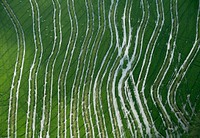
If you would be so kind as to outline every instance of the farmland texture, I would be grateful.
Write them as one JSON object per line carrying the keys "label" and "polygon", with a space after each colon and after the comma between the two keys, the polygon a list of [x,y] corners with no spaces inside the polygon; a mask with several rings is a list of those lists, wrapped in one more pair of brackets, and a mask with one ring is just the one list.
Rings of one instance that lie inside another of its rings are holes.
{"label": "farmland texture", "polygon": [[56,137],[63,138],[68,137],[83,138],[81,137],[91,138],[98,137],[102,138],[137,137],[187,137],[191,131],[190,127],[195,117],[200,111],[200,52],[200,0],[194,0],[14,0],[0,0],[0,138],[7,137],[13,138]]}

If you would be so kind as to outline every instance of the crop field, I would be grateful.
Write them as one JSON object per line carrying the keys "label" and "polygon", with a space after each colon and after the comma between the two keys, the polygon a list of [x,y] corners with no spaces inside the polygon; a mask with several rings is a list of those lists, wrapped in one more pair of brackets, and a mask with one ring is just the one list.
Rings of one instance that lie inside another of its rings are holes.
{"label": "crop field", "polygon": [[194,120],[200,112],[200,18],[200,0],[12,0],[0,0],[0,138],[46,138],[84,138],[106,138],[175,137],[189,137]]}

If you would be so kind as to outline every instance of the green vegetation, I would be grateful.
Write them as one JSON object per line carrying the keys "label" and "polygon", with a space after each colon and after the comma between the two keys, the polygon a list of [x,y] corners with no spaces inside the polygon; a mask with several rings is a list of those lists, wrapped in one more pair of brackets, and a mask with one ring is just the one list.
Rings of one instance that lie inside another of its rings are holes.
{"label": "green vegetation", "polygon": [[29,138],[42,137],[92,137],[108,138],[131,137],[199,137],[200,125],[199,113],[200,107],[200,51],[200,1],[180,0],[109,0],[53,0],[49,1],[41,0],[16,1],[0,0],[0,125],[0,137],[24,137]]}
{"label": "green vegetation", "polygon": [[200,130],[200,113],[198,113],[194,118],[191,123],[191,124],[189,128],[189,137],[197,138],[200,137],[200,132],[199,134]]}

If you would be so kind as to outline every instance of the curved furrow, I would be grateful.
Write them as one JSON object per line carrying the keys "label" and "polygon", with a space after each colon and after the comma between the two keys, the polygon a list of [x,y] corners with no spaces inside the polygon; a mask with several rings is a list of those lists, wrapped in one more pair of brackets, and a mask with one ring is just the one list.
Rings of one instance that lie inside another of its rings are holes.
{"label": "curved furrow", "polygon": [[[107,126],[107,123],[105,123],[105,119],[104,115],[105,110],[103,109],[101,93],[102,93],[101,87],[102,89],[103,82],[106,76],[109,66],[113,64],[112,63],[110,59],[106,65],[105,62],[107,58],[108,58],[112,59],[114,55],[114,54],[117,50],[117,48],[114,49],[112,53],[108,53],[111,52],[110,49],[113,46],[111,44],[111,47],[110,47],[108,52],[107,50],[106,57],[104,57],[103,63],[102,63],[99,71],[97,75],[97,77],[95,81],[93,89],[95,89],[96,94],[99,91],[98,97],[100,98],[97,99],[100,105],[100,109],[103,120],[103,123],[105,127],[106,137],[108,137],[108,134],[106,126]],[[113,118],[109,118],[111,119],[112,132],[114,137],[116,137],[116,135],[117,135],[118,138],[119,136],[119,131],[117,127],[114,127],[118,124],[116,124],[116,120],[113,120]],[[111,111],[110,102],[108,101],[108,108],[110,109],[108,109],[110,117],[113,116],[114,116]],[[101,75],[99,74],[103,73],[100,80],[99,79],[99,82],[97,78]],[[108,99],[109,101],[109,94],[107,97],[107,101]],[[98,89],[97,87],[97,83],[99,87]],[[116,132],[117,134],[116,133],[115,135],[115,130]],[[112,55],[109,55],[110,54]]]}
{"label": "curved furrow", "polygon": [[49,137],[50,125],[51,119],[52,101],[53,83],[54,68],[56,61],[57,58],[60,51],[61,46],[62,42],[62,38],[61,19],[61,6],[58,0],[54,1],[55,0],[52,0],[53,7],[54,7],[53,17],[53,21],[54,29],[53,27],[54,33],[54,38],[53,47],[50,55],[48,59],[45,71],[45,77],[44,88],[43,107],[40,132],[40,137]]}
{"label": "curved furrow", "polygon": [[[114,40],[113,32],[115,31],[114,28],[114,20],[115,8],[114,1],[112,0],[111,3],[109,11],[108,20],[111,37],[111,42],[109,47],[103,59],[99,69],[98,70],[97,75],[94,81],[93,92],[94,92],[94,96],[93,98],[96,103],[97,107],[100,107],[100,110],[97,111],[97,114],[99,116],[98,114],[101,114],[103,121],[105,136],[106,137],[108,137],[107,127],[106,129],[107,124],[105,123],[105,119],[104,114],[105,110],[103,108],[101,95],[102,91],[101,90],[103,82],[104,79],[108,71],[109,66],[112,64],[111,61],[117,49],[117,47],[116,46],[112,52],[112,48],[113,48],[115,43]],[[111,123],[113,136],[116,137],[115,130],[117,133],[118,138],[119,136],[119,134],[117,126],[116,120],[114,120],[112,116],[113,116],[111,112],[109,100],[109,95],[108,98],[108,102],[109,112]],[[94,108],[96,108],[94,102]]]}
{"label": "curved furrow", "polygon": [[145,81],[146,83],[146,76],[147,78],[149,68],[151,63],[152,55],[154,51],[155,45],[162,29],[164,22],[164,10],[162,0],[156,0],[157,17],[156,25],[153,32],[149,42],[146,49],[144,58],[143,62],[139,76],[138,80],[137,85],[138,86],[140,90],[144,91]]}
{"label": "curved furrow", "polygon": [[[90,120],[92,121],[91,108],[90,109],[91,103],[90,99],[93,79],[94,74],[94,70],[96,66],[97,56],[96,56],[99,51],[99,47],[104,33],[105,31],[105,19],[104,3],[103,1],[98,1],[98,15],[99,25],[97,33],[93,44],[92,45],[91,50],[89,54],[90,60],[89,59],[86,69],[86,73],[84,74],[87,74],[84,79],[84,83],[83,88],[85,99],[86,99],[85,102],[87,102],[88,106],[88,111]],[[98,117],[96,112],[94,110],[97,121],[96,126],[97,124],[98,132],[98,133],[101,138],[101,132],[104,136],[105,134],[103,126],[103,120],[102,122],[98,121]],[[93,137],[97,135],[95,134],[94,134]],[[87,83],[88,82],[90,83]],[[94,105],[95,107],[95,104]]]}
{"label": "curved furrow", "polygon": [[[111,77],[112,78],[114,79],[110,81],[113,82],[110,85],[111,89],[109,90],[112,91],[113,102],[115,111],[116,119],[117,119],[117,123],[119,126],[119,127],[121,134],[119,135],[124,136],[125,136],[124,133],[125,135],[123,128],[124,130],[123,126],[119,111],[115,95],[115,90],[116,90],[115,86],[116,82],[118,85],[118,91],[120,99],[120,103],[122,104],[122,111],[123,109],[126,113],[126,109],[127,110],[125,105],[124,102],[121,90],[122,88],[119,84],[123,82],[124,80],[122,79],[126,76],[125,71],[126,73],[130,69],[131,65],[132,64],[134,60],[134,56],[132,56],[132,58],[130,62],[129,63],[128,67],[124,70],[122,68],[122,76],[124,76],[120,78],[119,82],[117,82],[116,77],[117,78],[120,71],[123,65],[124,61],[127,57],[127,55],[124,56],[127,52],[126,48],[121,47],[123,48],[119,49],[118,50],[118,57],[115,65],[113,65],[111,70],[111,74],[109,74],[109,82]],[[148,16],[146,16],[144,20],[146,21],[148,20]],[[147,10],[148,5],[147,2],[146,4],[145,2]],[[128,118],[128,122],[130,125],[130,120]],[[118,40],[116,45],[117,47],[119,41]],[[115,28],[116,32],[117,32],[117,29],[115,25]],[[118,37],[117,33],[116,34],[116,38],[118,38]],[[131,39],[130,38],[128,42],[130,42]],[[131,28],[128,30],[131,31]],[[132,118],[133,117],[129,116],[130,117]],[[148,127],[148,122],[147,125]],[[129,49],[129,46],[128,47]]]}
{"label": "curved furrow", "polygon": [[[132,36],[132,29],[133,29],[131,25],[131,16],[133,1],[129,0],[128,1],[128,3],[126,0],[126,6],[129,6],[125,9],[124,10],[124,14],[122,18],[123,22],[123,25],[122,25],[124,32],[123,30],[124,34],[123,32],[124,35],[123,40],[122,47],[126,46],[126,50],[125,51],[124,56],[129,59],[129,55],[128,53],[131,46]],[[128,27],[126,27],[126,24],[128,24]]]}
{"label": "curved furrow", "polygon": [[[126,97],[128,101],[130,108],[130,112],[132,112],[133,116],[134,116],[136,128],[134,129],[137,129],[135,133],[135,137],[144,137],[143,131],[142,127],[143,128],[142,122],[140,120],[139,115],[135,107],[135,101],[133,101],[133,96],[132,98],[131,90],[128,84],[128,77],[127,80],[125,82],[125,87],[127,90]],[[132,74],[129,76],[133,78]]]}
{"label": "curved furrow", "polygon": [[[131,46],[132,34],[132,30],[130,20],[131,15],[131,11],[132,7],[130,7],[130,11],[128,11],[126,12],[130,14],[126,16],[130,17],[129,18],[127,22],[128,22],[129,26],[129,34],[128,43],[125,52],[124,56],[121,62],[122,62],[123,69],[122,70],[122,76],[119,81],[118,86],[118,91],[120,92],[121,96],[120,95],[121,101],[122,102],[123,100],[124,104],[124,109],[126,109],[126,114],[127,112],[131,122],[130,124],[132,128],[129,129],[134,129],[135,134],[133,135],[136,137],[143,137],[143,134],[142,125],[137,112],[134,106],[134,104],[131,93],[130,94],[130,89],[128,88],[127,81],[130,76],[130,74],[134,67],[136,65],[141,53],[138,56],[137,50],[141,51],[140,47],[143,47],[139,45],[143,43],[142,41],[145,30],[147,24],[147,21],[144,21],[144,17],[145,18],[146,18],[145,20],[148,20],[148,16],[146,12],[146,17],[145,17],[144,13],[144,9],[143,10],[143,15],[142,22],[143,22],[139,27],[136,34],[136,40],[137,41],[139,33],[143,33],[139,41],[139,43],[137,42],[135,42],[135,49],[133,54],[131,58],[130,58],[128,54],[130,46]],[[140,28],[144,22],[146,25],[143,25],[144,29],[144,30],[140,30]],[[123,91],[122,93],[123,89],[127,90],[124,93]],[[125,61],[129,62],[126,65]],[[133,5],[129,3],[128,5]],[[140,130],[135,130],[136,128]],[[144,8],[144,5],[142,7]],[[146,8],[148,9],[147,6]],[[125,68],[123,67],[126,66]]]}
{"label": "curved furrow", "polygon": [[[96,56],[99,51],[99,47],[102,40],[103,35],[105,31],[106,24],[105,13],[105,9],[104,0],[99,1],[99,0],[98,1],[98,26],[99,24],[97,34],[95,38],[94,43],[92,45],[91,51],[89,56],[90,58],[90,60],[89,60],[86,72],[87,76],[85,77],[84,84],[85,84],[83,88],[84,93],[86,98],[88,94],[88,103],[89,107],[91,103],[90,100],[92,98],[90,98],[93,81],[94,71],[96,66],[97,56]],[[97,112],[95,107],[94,109],[97,125],[96,123],[98,130],[98,136],[101,137],[106,135],[104,129],[102,118],[100,118],[100,114],[98,115],[97,116]],[[91,109],[92,108],[89,108],[89,112],[90,120],[92,120]],[[94,98],[96,99],[92,101],[94,102],[94,108],[95,106],[96,105],[95,101],[98,98]],[[90,81],[89,86],[87,85],[87,81]],[[100,113],[101,112],[99,110],[98,113]],[[97,120],[99,119],[99,117],[101,121]],[[89,93],[85,93],[88,92],[89,90]],[[95,94],[94,92],[93,94]],[[95,135],[96,137],[96,134]]]}
{"label": "curved furrow", "polygon": [[[54,137],[63,138],[70,137],[83,138],[98,137],[102,138],[149,137],[178,137],[190,135],[190,125],[199,108],[198,82],[200,74],[192,77],[190,73],[198,73],[198,60],[200,45],[200,0],[193,3],[174,0],[167,1],[159,0],[152,1],[146,0],[135,1],[131,0],[122,1],[118,0],[112,0],[108,1],[102,0],[95,1],[91,0],[80,1],[68,0],[64,1],[60,0],[42,1],[34,0],[9,2],[1,0],[2,10],[6,10],[0,16],[2,18],[0,38],[1,43],[0,64],[0,87],[2,102],[0,109],[1,124],[8,124],[0,126],[0,137],[9,137],[13,138],[22,137],[28,138],[33,137]],[[182,49],[181,44],[192,45]],[[64,39],[63,34],[70,38]],[[191,11],[187,8],[196,8]],[[63,48],[63,39],[66,44]],[[42,32],[47,36],[43,38]],[[7,99],[8,105],[4,104]],[[9,89],[10,93],[5,93]],[[190,19],[189,23],[185,22]]]}
{"label": "curved furrow", "polygon": [[[126,1],[126,4],[124,9],[124,13],[122,18],[123,22],[123,38],[122,49],[125,48],[125,50],[124,55],[120,55],[123,57],[120,60],[120,65],[123,68],[122,66],[125,64],[125,60],[129,60],[128,57],[128,49],[130,48],[132,36],[132,30],[130,20],[130,15],[132,6],[132,2],[130,1]],[[123,81],[127,74],[126,74],[128,70],[128,67],[125,69],[122,69],[122,76],[120,78],[119,82],[117,82],[118,86],[118,90],[121,106],[124,116],[124,118],[126,118],[128,125],[128,127],[133,138],[134,135],[132,130],[134,126],[132,126],[133,124],[133,118],[134,118],[131,113],[130,115],[129,108],[128,110],[126,103],[128,102],[123,98],[125,97],[124,92],[122,92],[124,88],[123,86],[124,82]],[[126,33],[126,32],[128,32],[128,39]],[[128,24],[128,27],[126,27],[126,24]],[[125,29],[128,28],[128,31]],[[128,19],[126,18],[127,16],[128,18]]]}
{"label": "curved furrow", "polygon": [[10,92],[9,104],[8,117],[8,121],[7,136],[12,138],[13,137],[17,138],[17,118],[18,106],[19,92],[22,75],[24,63],[25,53],[25,39],[23,30],[21,25],[15,14],[12,9],[9,5],[6,0],[2,0],[1,3],[2,4],[10,19],[13,25],[16,32],[17,41],[17,45],[18,45],[16,61],[14,71],[14,75],[13,75],[11,87]]}
{"label": "curved furrow", "polygon": [[165,18],[164,20],[164,10],[162,0],[156,0],[157,16],[156,26],[155,27],[149,42],[146,49],[145,54],[145,55],[142,66],[139,76],[138,80],[137,85],[142,91],[144,91],[144,87],[146,80],[146,76],[147,78],[149,68],[151,63],[152,55],[154,51],[155,45],[162,29],[164,22]]}
{"label": "curved furrow", "polygon": [[[69,40],[65,54],[64,60],[62,64],[58,79],[58,122],[57,137],[59,137],[63,138],[67,137],[67,116],[66,114],[67,110],[66,91],[66,79],[68,75],[69,69],[71,64],[74,51],[77,40],[78,34],[78,23],[75,11],[74,2],[75,1],[71,1],[67,0],[67,4],[70,21],[71,27],[71,32]],[[71,51],[70,53],[68,52]]]}
{"label": "curved furrow", "polygon": [[[94,17],[93,8],[92,4],[90,0],[85,0],[85,3],[87,11],[87,26],[86,35],[84,39],[84,41],[82,45],[81,51],[78,58],[77,69],[76,68],[75,78],[73,84],[72,91],[71,89],[72,94],[71,94],[70,113],[70,129],[71,137],[77,137],[77,134],[79,138],[80,136],[79,130],[78,126],[79,126],[77,122],[78,122],[79,108],[80,93],[80,89],[83,79],[83,74],[85,69],[86,57],[88,53],[88,49],[90,45],[91,40],[93,36],[94,26]],[[84,101],[83,96],[81,105],[83,109],[82,110],[83,119],[86,132],[86,137],[92,137],[90,136],[95,134],[94,133],[92,125],[91,126],[90,121],[85,112],[87,107],[85,102]]]}
{"label": "curved furrow", "polygon": [[[125,100],[124,99],[125,103],[124,101],[126,109],[126,110],[124,114],[125,114],[124,117],[127,118],[128,118],[127,121],[127,126],[130,131],[131,136],[134,137],[136,136],[137,132],[136,131],[136,127],[137,125],[135,121],[135,118],[131,112],[130,113],[130,107],[126,105],[128,105],[128,99],[129,101],[127,94],[128,89],[126,84],[124,84],[123,90],[123,94],[122,95]],[[128,108],[129,110],[127,110]]]}
{"label": "curved furrow", "polygon": [[[108,136],[108,134],[105,121],[104,115],[102,110],[102,106],[100,100],[100,93],[94,89],[97,87],[95,83],[99,79],[95,78],[93,88],[91,91],[93,91],[93,104],[95,115],[96,120],[98,127],[99,138],[100,137],[105,138],[105,137],[107,138]],[[102,34],[102,36],[101,36],[99,41],[102,42],[102,38],[104,33],[105,33],[106,25],[105,8],[105,5],[104,0],[101,0],[99,1],[98,2],[99,21],[99,30],[101,30]],[[95,66],[93,69],[93,73],[94,75]],[[96,58],[95,56],[96,60],[95,58],[95,64],[96,62],[97,56]],[[98,47],[98,52],[96,53],[100,52]],[[92,83],[93,82],[90,82],[90,86]],[[97,75],[99,73],[98,71]],[[99,38],[98,36],[97,38]],[[96,43],[98,43],[97,41]]]}
{"label": "curved furrow", "polygon": [[[108,82],[107,84],[108,90],[110,93],[110,99],[108,99],[112,102],[114,110],[114,114],[116,118],[115,118],[117,122],[118,128],[119,126],[119,131],[120,137],[125,137],[124,128],[123,123],[121,118],[122,118],[120,113],[119,106],[117,102],[116,90],[115,86],[117,82],[117,76],[119,72],[121,66],[119,62],[120,62],[120,58],[118,57],[117,57],[111,68],[110,72],[109,70]],[[120,101],[121,103],[119,104],[124,104]]]}
{"label": "curved furrow", "polygon": [[[142,47],[144,38],[144,33],[145,35],[147,25],[149,21],[150,12],[149,9],[149,5],[147,1],[148,0],[141,0],[142,14],[142,21],[141,19],[140,24],[136,32],[135,41],[134,51],[133,55],[132,55],[134,59],[134,63],[132,63],[133,65],[132,70],[134,71],[140,60],[141,55],[142,51]],[[127,54],[129,49],[128,48],[125,52],[125,54]]]}
{"label": "curved furrow", "polygon": [[199,4],[197,16],[196,27],[196,37],[193,46],[183,63],[180,68],[176,74],[175,78],[172,81],[172,82],[169,87],[168,92],[167,98],[168,102],[169,105],[171,110],[175,115],[178,121],[181,125],[184,131],[188,131],[188,127],[189,123],[187,119],[185,118],[184,113],[182,113],[176,103],[176,93],[178,88],[186,73],[191,64],[197,55],[199,51],[200,47],[200,30],[199,32],[200,26],[199,18],[200,16],[200,1]]}
{"label": "curved furrow", "polygon": [[139,111],[142,117],[145,127],[146,131],[145,132],[145,136],[148,135],[150,137],[152,137],[151,129],[147,115],[148,114],[144,111],[147,110],[144,108],[146,108],[142,100],[143,100],[143,98],[141,94],[138,90],[136,83],[132,74],[131,75],[131,80],[133,87],[134,94],[138,108],[139,108]]}
{"label": "curved furrow", "polygon": [[[123,42],[121,48],[120,45],[118,31],[115,19],[116,16],[114,14],[114,27],[115,29],[116,45],[115,45],[118,49],[118,55],[109,72],[108,81],[107,85],[110,85],[106,87],[108,87],[108,91],[110,91],[110,100],[113,104],[113,106],[115,118],[114,121],[116,118],[117,125],[119,129],[119,136],[121,137],[125,137],[125,132],[122,119],[120,114],[118,102],[117,104],[116,92],[115,94],[116,90],[115,86],[117,83],[117,79],[119,72],[120,69],[122,65],[123,56],[125,52],[126,47],[125,46],[127,41],[126,34],[126,28],[125,17],[127,5],[127,0],[126,3],[124,10],[124,14],[122,18],[123,32]],[[120,1],[117,0],[115,7],[115,13],[116,11],[118,6],[118,2]],[[126,110],[125,109],[124,107],[123,101],[120,101],[123,107],[122,106],[122,111]],[[129,118],[128,120],[127,119],[129,125],[130,123]],[[120,100],[122,100],[121,97]],[[130,35],[129,38],[131,37]],[[120,97],[120,94],[119,95]]]}
{"label": "curved furrow", "polygon": [[[149,19],[149,6],[147,1],[145,0],[141,0],[142,14],[142,18],[140,22],[140,23],[136,32],[135,40],[134,49],[133,53],[131,57],[129,57],[128,53],[131,45],[130,42],[128,42],[128,45],[126,49],[125,48],[124,60],[128,60],[127,67],[128,69],[126,77],[123,79],[126,80],[126,79],[129,75],[131,71],[134,71],[136,66],[137,66],[141,56],[142,50],[142,48],[144,36]],[[130,31],[129,32],[129,37],[130,37],[132,29],[130,29],[131,28],[130,24],[130,20],[128,21],[129,23],[129,27]],[[132,40],[133,39],[129,39],[129,41]],[[129,15],[130,17],[130,12]]]}
{"label": "curved furrow", "polygon": [[[112,99],[113,95],[111,93],[112,87],[108,87],[111,85],[107,84],[107,89],[106,87],[107,91],[107,94],[108,92],[107,97],[108,105],[110,118],[112,122],[113,132],[114,137],[118,137],[117,138],[121,137],[122,130],[121,129],[123,128],[119,128],[122,126],[122,122],[119,127],[119,123],[117,121],[118,118],[121,123],[121,119],[119,118],[120,117],[116,118],[116,114],[120,115],[118,114],[120,114],[119,111],[119,109],[117,113],[115,113],[115,109],[116,110],[114,106],[117,106],[116,105],[116,102],[117,102],[115,98],[115,100],[114,103],[112,103],[113,101],[113,97]],[[111,83],[111,75],[109,74],[107,82],[110,83]],[[116,64],[117,60],[116,60],[112,63],[115,64]],[[114,66],[111,67],[111,68],[112,69]],[[115,104],[115,105],[112,105],[114,104]],[[109,72],[110,74],[110,71]]]}
{"label": "curved furrow", "polygon": [[[132,118],[138,117],[139,117],[135,109],[134,104],[134,103],[131,97],[131,93],[129,91],[129,96],[126,96],[125,93],[122,93],[123,87],[124,89],[123,85],[124,86],[127,79],[128,75],[130,72],[133,66],[132,66],[134,59],[135,58],[131,58],[131,59],[128,63],[127,68],[123,69],[122,73],[122,77],[120,79],[118,83],[118,88],[119,96],[121,100],[122,101],[120,101],[123,107],[123,109],[125,113],[125,117],[131,118],[129,119],[131,120],[135,120]],[[141,100],[139,95],[135,95],[139,97],[136,97],[137,104],[139,105],[139,109],[142,110],[141,115],[142,113],[143,117],[142,115],[144,123],[145,124],[148,124],[148,121],[146,116],[144,112],[143,112],[143,108]],[[140,134],[138,133],[139,136],[142,136],[143,134],[141,128],[142,130],[142,126],[140,120],[137,118],[136,121],[138,122],[134,122],[136,126],[136,124],[137,124],[139,128],[137,129],[140,129]],[[146,129],[147,128],[149,127],[146,125]],[[136,93],[135,91],[134,93]],[[123,61],[122,62],[123,64]]]}
{"label": "curved furrow", "polygon": [[[129,130],[129,133],[128,132],[129,135],[125,135],[125,137],[130,137],[131,134],[131,137],[134,137],[136,135],[136,131],[135,131],[137,124],[133,121],[135,121],[135,118],[133,114],[132,113],[131,111],[130,113],[130,108],[128,104],[128,96],[126,95],[127,91],[126,87],[122,87],[124,88],[123,91],[122,95],[120,95],[124,98],[123,101],[123,107],[121,107],[123,111],[124,117],[126,119],[127,127]],[[127,132],[128,130],[126,130],[124,131]]]}
{"label": "curved furrow", "polygon": [[[149,13],[150,15],[149,9],[149,5],[147,1],[148,0],[141,0],[142,14],[142,18],[138,27],[137,32],[136,30],[135,41],[134,50],[132,56],[133,57],[129,57],[128,53],[131,45],[129,44],[126,49],[125,51],[125,55],[130,65],[131,62],[131,69],[129,69],[129,70],[127,74],[128,74],[129,74],[132,69],[134,71],[136,67],[137,66],[141,56],[142,50],[142,48],[144,36],[146,29],[149,19]],[[129,31],[129,37],[131,32],[132,31]],[[129,61],[133,60],[132,61],[132,62]],[[129,75],[127,75],[128,78]],[[130,20],[129,23],[130,25]],[[129,41],[128,43],[130,43]],[[130,17],[130,14],[129,15]]]}
{"label": "curved furrow", "polygon": [[41,35],[40,26],[40,17],[39,8],[36,1],[29,0],[31,6],[32,14],[33,30],[33,34],[35,49],[34,59],[31,66],[29,74],[29,82],[28,101],[28,107],[26,121],[26,128],[25,137],[32,137],[34,138],[35,136],[35,128],[37,103],[37,96],[38,90],[37,85],[38,73],[40,68],[42,57],[43,51],[43,47]]}
{"label": "curved furrow", "polygon": [[[97,74],[97,76],[94,85],[94,90],[96,86],[97,88],[98,81],[97,83],[99,77],[101,73],[103,73],[101,77],[99,88],[99,101],[102,113],[103,119],[104,117],[104,115],[102,105],[101,90],[103,83],[103,81],[105,77],[109,70],[109,66],[111,66],[112,65],[111,60],[113,58],[114,54],[118,48],[116,47],[115,46],[115,41],[114,37],[113,32],[115,32],[115,26],[114,28],[115,21],[116,7],[116,3],[114,3],[114,0],[112,0],[111,3],[109,11],[108,22],[109,20],[109,27],[111,36],[111,40],[109,48],[103,60],[99,70]],[[107,85],[106,88],[107,94],[108,110],[110,118],[112,129],[112,133],[114,137],[120,137],[119,130],[116,119],[115,118],[114,109],[110,102],[111,97],[109,91],[109,85]],[[114,47],[114,49],[112,52],[112,48]],[[108,62],[106,65],[106,61],[108,60]],[[114,62],[115,64],[115,61]]]}
{"label": "curved furrow", "polygon": [[[130,130],[132,137],[142,137],[142,133],[140,133],[140,128],[141,130],[140,124],[138,125],[138,119],[137,121],[138,117],[137,119],[138,115],[137,117],[138,113],[137,112],[133,113],[131,109],[131,107],[129,103],[130,103],[133,104],[133,105],[132,105],[135,109],[134,105],[135,106],[135,103],[134,102],[132,103],[131,102],[130,100],[133,100],[129,98],[131,98],[131,97],[130,93],[131,94],[130,90],[128,86],[127,80],[126,80],[123,85],[125,86],[123,88],[124,92],[122,94],[123,98],[124,96],[125,101],[125,105],[128,110],[126,112],[126,116],[128,116],[130,120],[130,124],[129,122],[128,127]],[[140,123],[140,120],[139,122]]]}
{"label": "curved furrow", "polygon": [[[91,54],[87,51],[92,51],[94,46],[93,45],[92,43],[90,46],[91,40],[92,37],[93,39],[94,29],[94,11],[92,1],[88,1],[88,7],[90,7],[91,11],[89,11],[92,15],[93,26],[92,35],[90,38],[90,43],[89,41],[88,47],[86,51],[86,54],[84,62],[84,67],[82,71],[81,79],[82,83],[83,84],[79,86],[78,95],[79,97],[81,91],[82,93],[81,104],[82,108],[82,112],[84,120],[86,124],[85,127],[87,131],[86,133],[86,137],[95,137],[94,124],[91,116],[90,109],[91,111],[90,104],[89,102],[88,104],[88,99],[90,99],[90,96],[86,93],[89,92],[84,90],[87,83],[86,80],[85,80],[88,74],[88,70],[87,63],[89,66]],[[89,58],[88,63],[86,57],[89,56]],[[79,102],[78,100],[77,107],[79,107]],[[77,108],[77,112],[78,110],[80,108]],[[81,87],[82,86],[82,91],[81,89],[80,91]],[[78,116],[77,114],[77,118],[78,120]],[[95,34],[98,35],[98,34],[99,33]],[[84,71],[86,70],[86,72]],[[85,75],[84,73],[85,72]]]}
{"label": "curved furrow", "polygon": [[[126,66],[126,70],[125,68],[124,71],[127,72],[121,80],[121,82],[125,81],[128,77],[131,71],[133,71],[137,65],[139,61],[141,54],[142,50],[142,46],[144,37],[144,35],[149,18],[149,6],[146,0],[142,1],[141,0],[142,14],[142,19],[138,28],[136,32],[135,41],[135,46],[134,51],[132,55],[131,60],[128,54],[128,50],[129,50],[131,44],[130,43],[130,37],[129,39],[127,48],[125,49],[124,60],[128,60],[128,62]],[[140,114],[141,113],[144,119],[143,121],[147,130],[149,127],[149,125],[144,111],[143,113],[143,107],[139,97],[138,98],[136,101],[136,102],[139,106],[141,110]],[[132,113],[133,111],[133,116],[137,117],[137,114],[134,113],[134,108],[129,101],[129,105],[131,106]],[[131,28],[130,23],[130,19],[129,21],[129,37],[131,36],[131,34],[130,34],[132,29],[130,29]],[[141,121],[137,120],[137,121],[139,124],[141,128],[142,126],[139,122]],[[143,134],[140,130],[141,134],[142,136]],[[130,17],[130,12],[129,15]]]}
{"label": "curved furrow", "polygon": [[154,103],[161,113],[164,118],[161,117],[164,122],[165,122],[166,126],[166,135],[170,137],[172,137],[172,132],[173,134],[174,128],[171,119],[164,106],[162,102],[160,96],[161,98],[160,91],[160,87],[169,69],[172,62],[173,56],[174,58],[174,53],[175,49],[177,36],[178,32],[178,28],[179,26],[178,21],[177,4],[177,0],[171,0],[170,3],[171,24],[171,29],[167,45],[167,48],[164,61],[154,82],[152,86],[151,87],[151,96],[153,100]]}
{"label": "curved furrow", "polygon": [[128,4],[128,0],[126,0],[124,9],[122,19],[122,26],[123,34],[123,38],[122,42],[123,40],[121,48],[125,47],[127,43],[127,32],[126,21],[127,17],[126,19],[127,16],[128,8],[127,6],[131,6],[129,2],[129,5],[126,4]]}
{"label": "curved furrow", "polygon": [[[142,65],[141,70],[139,74],[138,82],[137,82],[136,86],[142,97],[143,102],[142,103],[145,107],[145,113],[148,117],[147,118],[149,123],[151,127],[151,130],[147,130],[147,132],[146,132],[151,138],[152,134],[156,134],[158,133],[153,122],[152,116],[151,115],[148,109],[147,102],[144,93],[145,88],[146,80],[149,70],[151,63],[152,57],[154,50],[158,37],[159,36],[163,26],[164,22],[164,10],[162,0],[156,0],[157,16],[156,26],[155,27],[149,42],[146,49],[143,62]],[[152,131],[154,132],[151,132]]]}
{"label": "curved furrow", "polygon": [[[54,58],[53,59],[53,64],[51,68],[52,68],[51,77],[51,82],[50,97],[50,108],[48,125],[47,136],[49,136],[50,130],[51,115],[52,103],[52,96],[53,88],[53,84],[54,76],[53,78],[54,73],[54,69],[56,62],[58,56],[62,45],[62,29],[61,16],[62,12],[61,7],[59,0],[52,0],[52,2],[55,8],[55,15],[57,10],[58,12],[57,11],[57,15],[54,16],[54,25],[56,29],[54,33],[56,37],[54,40],[55,42],[54,41],[55,47],[57,44],[58,49],[55,50],[55,54],[56,53]],[[59,40],[56,40],[57,39]]]}
{"label": "curved furrow", "polygon": [[114,46],[118,49],[117,57],[115,57],[115,59],[109,71],[108,72],[108,77],[106,89],[108,94],[107,95],[107,99],[108,103],[109,113],[113,128],[113,132],[115,137],[124,137],[124,132],[123,125],[121,117],[119,110],[119,106],[117,103],[115,87],[116,82],[116,78],[118,74],[120,61],[121,56],[124,52],[124,50],[125,48],[120,47],[119,41],[118,28],[117,30],[116,19],[116,12],[118,5],[119,0],[118,2],[118,0],[115,2],[113,15],[114,21],[113,21],[115,36],[115,40],[116,42]]}

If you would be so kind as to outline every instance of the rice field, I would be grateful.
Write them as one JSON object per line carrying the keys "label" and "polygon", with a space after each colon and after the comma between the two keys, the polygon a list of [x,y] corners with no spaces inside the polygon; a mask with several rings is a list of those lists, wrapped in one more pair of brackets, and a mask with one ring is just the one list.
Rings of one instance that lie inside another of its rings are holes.
{"label": "rice field", "polygon": [[128,0],[43,0],[0,0],[0,126],[0,137],[19,138],[51,137],[66,138],[92,138],[97,137],[102,138],[175,137],[189,137],[190,127],[195,117],[200,111],[200,26],[200,0]]}

